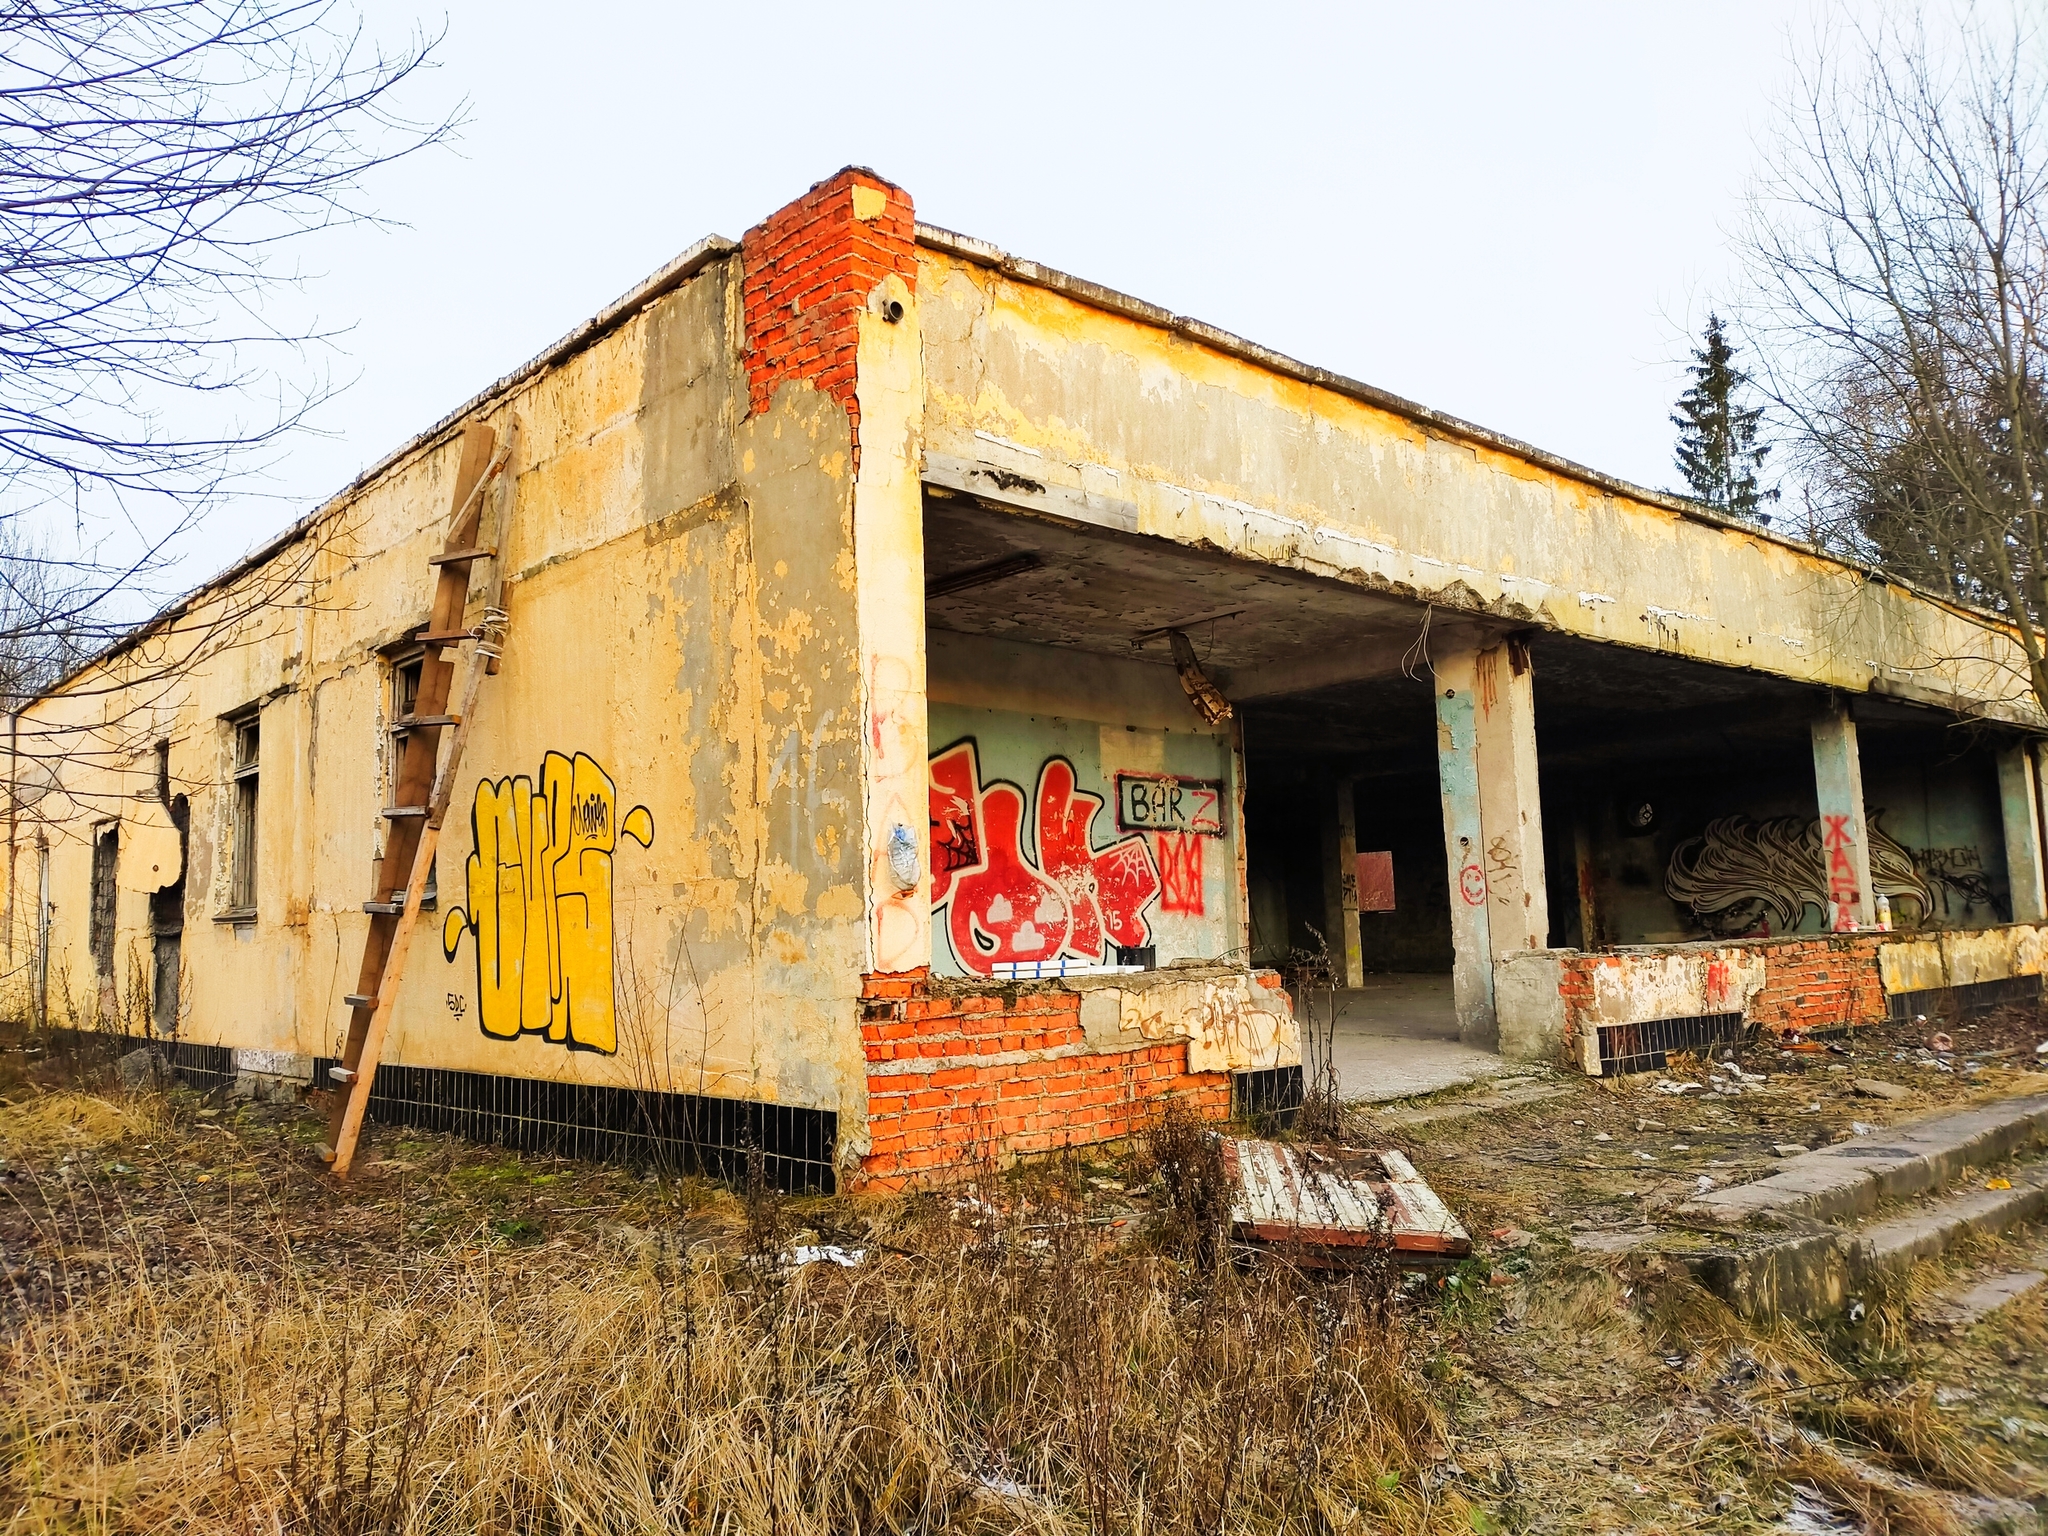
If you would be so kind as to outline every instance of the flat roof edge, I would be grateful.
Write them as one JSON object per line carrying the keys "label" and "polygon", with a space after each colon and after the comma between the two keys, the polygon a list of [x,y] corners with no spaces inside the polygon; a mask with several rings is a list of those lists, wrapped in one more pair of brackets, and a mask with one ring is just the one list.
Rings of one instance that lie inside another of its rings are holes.
{"label": "flat roof edge", "polygon": [[1010,255],[990,242],[919,221],[915,233],[919,244],[998,271],[1015,280],[1061,293],[1088,305],[1173,332],[1211,349],[1281,375],[1319,386],[1400,416],[1437,433],[1508,454],[1613,495],[1667,510],[1708,526],[1782,546],[1910,592],[1982,625],[2011,632],[2010,621],[1798,538],[1671,493],[1640,486],[1358,380],[1294,358],[1220,328],[1070,274]]}
{"label": "flat roof edge", "polygon": [[490,384],[425,429],[394,448],[285,529],[155,613],[65,673],[37,695],[38,699],[57,693],[76,678],[116,656],[188,610],[202,598],[256,568],[304,536],[326,516],[407,459],[430,448],[478,412],[600,340],[711,264],[740,250],[739,243],[713,233],[698,240],[665,265],[519,367]]}

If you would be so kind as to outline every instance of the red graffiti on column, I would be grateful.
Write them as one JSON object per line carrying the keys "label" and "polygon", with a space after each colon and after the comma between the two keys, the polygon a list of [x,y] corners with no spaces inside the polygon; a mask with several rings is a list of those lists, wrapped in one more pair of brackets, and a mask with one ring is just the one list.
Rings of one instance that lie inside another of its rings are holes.
{"label": "red graffiti on column", "polygon": [[1837,931],[1851,931],[1857,926],[1860,892],[1851,854],[1855,842],[1847,827],[1848,815],[1824,815],[1823,843],[1827,865],[1829,903],[1833,908],[1833,928]]}
{"label": "red graffiti on column", "polygon": [[981,782],[975,743],[970,739],[947,748],[931,760],[930,806],[934,909],[947,908],[946,931],[962,968],[983,975],[1002,962],[1052,960],[1063,955],[1098,962],[1107,958],[1107,944],[1138,946],[1149,940],[1145,909],[1160,895],[1160,878],[1142,836],[1133,834],[1102,850],[1092,847],[1092,828],[1105,799],[1078,788],[1072,764],[1057,756],[1043,763],[1035,795],[1035,822],[1027,845],[1023,792],[1013,784]]}
{"label": "red graffiti on column", "polygon": [[1488,892],[1488,880],[1485,872],[1477,863],[1467,865],[1460,871],[1459,884],[1461,897],[1469,905],[1476,906],[1485,904]]}

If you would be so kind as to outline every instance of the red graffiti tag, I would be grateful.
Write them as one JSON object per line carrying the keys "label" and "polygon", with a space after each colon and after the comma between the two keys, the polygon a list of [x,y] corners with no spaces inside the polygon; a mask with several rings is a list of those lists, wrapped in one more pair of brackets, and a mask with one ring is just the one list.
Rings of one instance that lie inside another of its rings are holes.
{"label": "red graffiti tag", "polygon": [[954,877],[948,932],[962,965],[984,973],[994,963],[1049,960],[1064,952],[1069,930],[1068,908],[1057,887],[1022,858],[1020,837],[1024,805],[1022,793],[1013,785],[998,783],[981,791],[981,820],[987,834],[985,865],[979,870]]}
{"label": "red graffiti tag", "polygon": [[1488,883],[1485,872],[1477,863],[1467,865],[1460,871],[1459,884],[1461,897],[1469,905],[1483,905],[1487,899]]}
{"label": "red graffiti tag", "polygon": [[1837,931],[1850,931],[1856,927],[1860,900],[1860,890],[1851,856],[1854,840],[1847,827],[1849,815],[1824,815],[1823,845],[1826,852],[1829,900],[1834,909],[1833,928]]}
{"label": "red graffiti tag", "polygon": [[947,901],[956,875],[981,868],[983,841],[979,820],[977,773],[973,743],[963,743],[932,759],[929,766],[929,811],[932,872],[932,901],[935,908]]}
{"label": "red graffiti tag", "polygon": [[1035,793],[1035,826],[1026,845],[1023,792],[1009,783],[982,784],[974,742],[965,740],[932,758],[930,787],[934,910],[947,907],[945,928],[962,968],[985,976],[997,963],[1071,958],[1102,962],[1110,944],[1139,946],[1150,939],[1144,910],[1160,895],[1161,881],[1143,836],[1131,835],[1103,850],[1092,847],[1092,831],[1103,797],[1078,789],[1072,764],[1057,756],[1043,763]]}
{"label": "red graffiti tag", "polygon": [[1199,833],[1155,833],[1159,868],[1162,882],[1161,911],[1199,915],[1204,913],[1204,839]]}

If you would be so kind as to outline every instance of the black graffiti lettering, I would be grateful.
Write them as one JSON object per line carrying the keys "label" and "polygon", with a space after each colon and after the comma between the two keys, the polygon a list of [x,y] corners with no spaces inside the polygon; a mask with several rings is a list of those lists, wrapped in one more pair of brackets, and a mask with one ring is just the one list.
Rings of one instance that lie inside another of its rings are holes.
{"label": "black graffiti lettering", "polygon": [[601,838],[608,834],[610,809],[603,796],[593,792],[574,805],[572,812],[575,834],[589,838]]}

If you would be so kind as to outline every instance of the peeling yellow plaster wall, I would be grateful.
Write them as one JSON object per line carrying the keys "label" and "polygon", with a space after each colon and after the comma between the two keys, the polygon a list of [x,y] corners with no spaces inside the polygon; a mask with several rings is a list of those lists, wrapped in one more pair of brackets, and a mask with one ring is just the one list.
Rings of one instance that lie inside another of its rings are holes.
{"label": "peeling yellow plaster wall", "polygon": [[1392,412],[1222,353],[1179,335],[931,248],[922,248],[920,281],[928,383],[926,449],[1134,504],[1141,531],[1455,608],[1860,692],[1871,689],[2039,724],[2011,636],[1938,604],[1763,536],[1708,525],[1664,507],[1627,500],[1504,451],[1437,435]]}
{"label": "peeling yellow plaster wall", "polygon": [[[920,479],[924,406],[921,333],[916,296],[893,274],[877,287],[859,321],[858,390],[861,418],[861,472],[855,494],[855,563],[846,575],[858,585],[868,794],[865,810],[865,847],[871,903],[869,946],[872,970],[901,973],[930,963],[930,860],[927,794],[926,665],[923,596],[925,573]],[[884,305],[901,305],[898,321],[885,319]]]}
{"label": "peeling yellow plaster wall", "polygon": [[[504,669],[485,686],[438,861],[439,906],[416,941],[385,1059],[411,1064],[859,1110],[864,1079],[854,1010],[867,954],[862,669],[854,583],[850,424],[841,406],[808,388],[788,388],[751,421],[739,359],[737,262],[715,263],[600,340],[491,403],[486,418],[502,430],[516,411],[523,433],[511,469],[518,507],[503,548],[510,627]],[[360,955],[389,768],[390,649],[426,619],[433,578],[425,557],[443,544],[460,443],[453,434],[426,444],[329,509],[308,545],[315,600],[231,626],[150,710],[132,711],[99,686],[144,668],[148,645],[29,710],[16,777],[56,774],[14,831],[11,1007],[28,1008],[39,832],[51,844],[52,978],[87,1025],[102,1005],[87,946],[92,827],[153,787],[156,741],[170,740],[173,787],[192,799],[185,928],[186,1040],[315,1056],[334,1052]],[[611,880],[619,1051],[573,1053],[537,1034],[499,1040],[478,1028],[475,940],[458,929],[453,960],[442,955],[442,917],[463,903],[477,781],[537,774],[547,753],[588,754],[617,785],[617,811],[646,806],[652,838],[618,837]],[[227,899],[231,839],[228,714],[261,702],[258,914],[249,924],[212,921]],[[128,1009],[130,955],[148,982],[147,894],[121,894],[115,1006]],[[196,633],[233,604],[233,590],[207,596],[184,627]],[[289,550],[238,581],[244,592],[297,567]]]}

